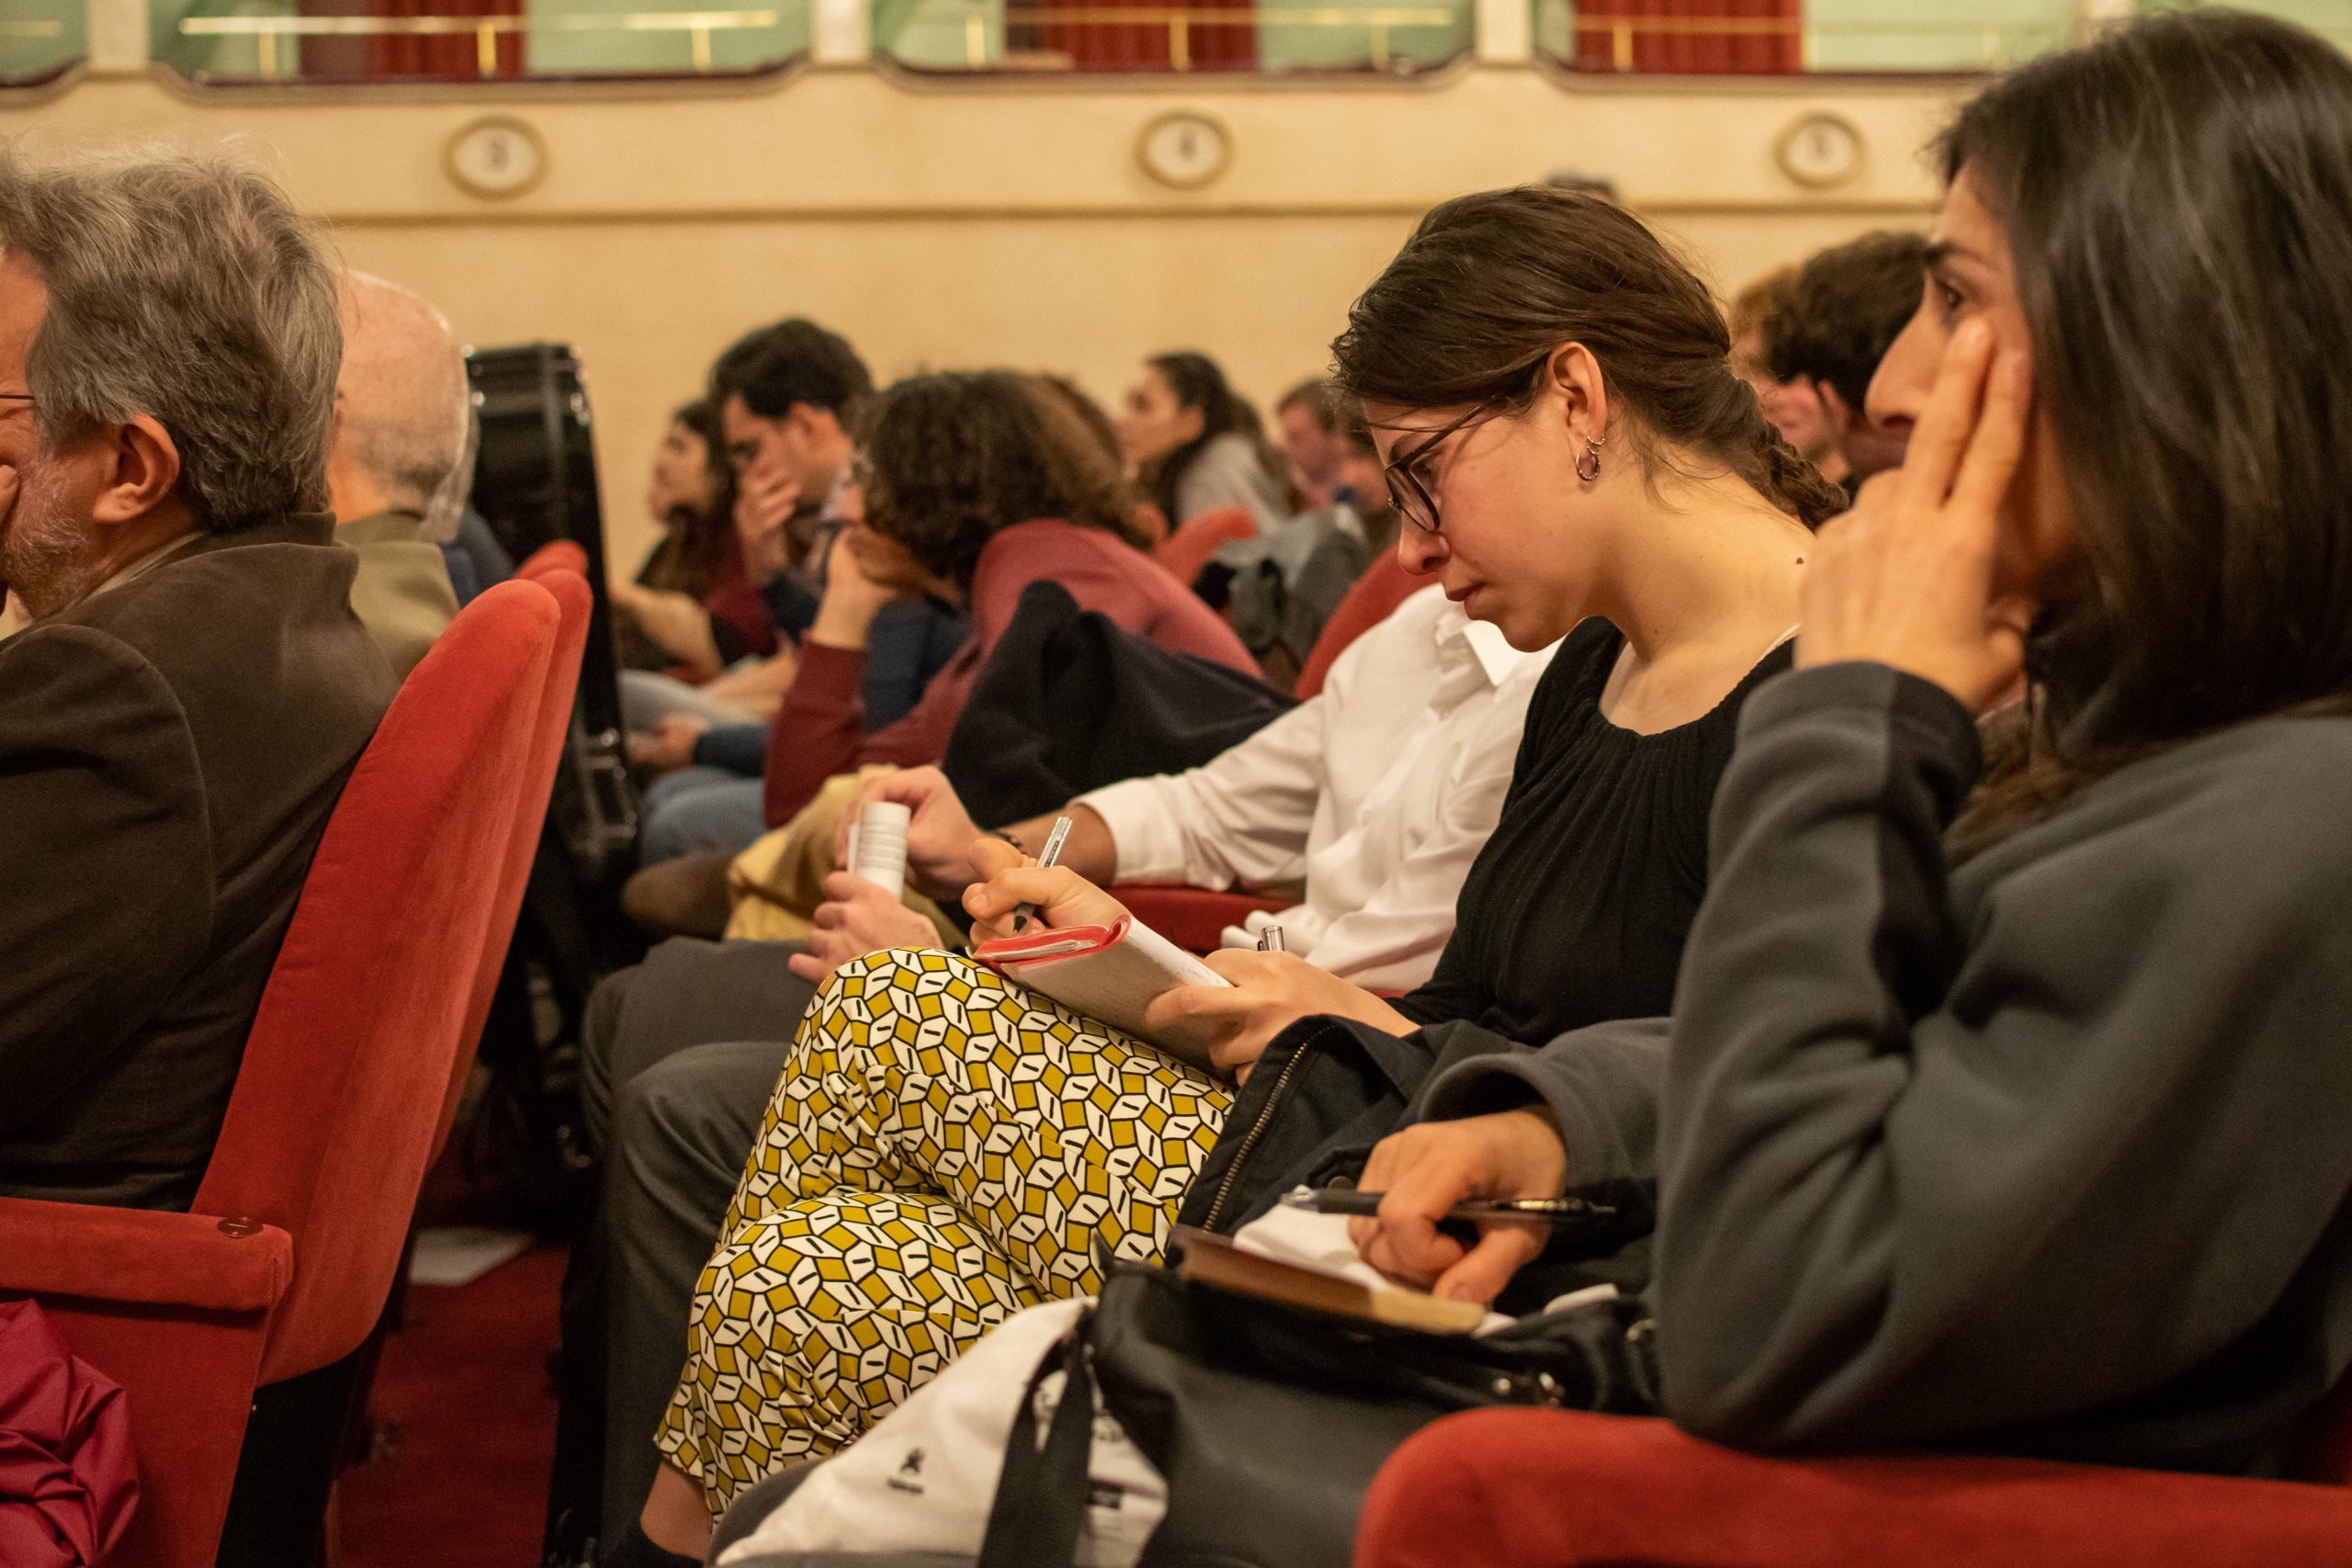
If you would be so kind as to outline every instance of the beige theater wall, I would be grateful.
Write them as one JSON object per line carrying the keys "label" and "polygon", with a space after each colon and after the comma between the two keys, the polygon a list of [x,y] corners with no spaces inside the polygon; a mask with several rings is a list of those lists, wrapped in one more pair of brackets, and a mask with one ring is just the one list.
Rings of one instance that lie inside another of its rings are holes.
{"label": "beige theater wall", "polygon": [[[1935,192],[1917,151],[1966,83],[1948,80],[1569,83],[1532,66],[1465,63],[1417,85],[920,83],[860,66],[808,69],[753,89],[611,92],[506,87],[430,96],[198,94],[132,69],[103,70],[36,105],[0,104],[0,131],[68,140],[130,134],[242,142],[333,225],[346,258],[424,292],[478,344],[560,338],[578,346],[597,413],[604,495],[618,562],[634,562],[650,534],[640,502],[646,462],[670,407],[693,393],[712,354],[748,324],[803,312],[844,331],[884,378],[921,368],[1003,363],[1068,371],[1106,400],[1123,390],[1143,354],[1177,345],[1207,350],[1261,403],[1317,367],[1347,306],[1430,203],[1569,167],[1607,175],[1723,288],[1866,227],[1924,223]],[[466,193],[444,169],[451,137],[488,114],[519,118],[545,140],[546,176],[528,192],[495,200]],[[1203,189],[1179,192],[1154,182],[1135,152],[1143,127],[1172,109],[1198,110],[1228,127],[1233,151],[1225,174]],[[1780,167],[1774,141],[1793,119],[1813,110],[1839,114],[1861,133],[1860,167],[1834,191],[1809,191]]]}

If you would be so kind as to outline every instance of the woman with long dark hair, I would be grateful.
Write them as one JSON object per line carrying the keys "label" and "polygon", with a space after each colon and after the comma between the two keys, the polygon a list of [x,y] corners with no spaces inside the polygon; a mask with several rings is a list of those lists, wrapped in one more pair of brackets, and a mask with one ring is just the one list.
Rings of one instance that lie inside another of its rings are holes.
{"label": "woman with long dark hair", "polygon": [[616,586],[613,596],[622,663],[628,669],[655,671],[684,665],[706,680],[746,654],[773,651],[775,637],[764,608],[747,579],[731,520],[736,485],[717,409],[704,399],[676,409],[655,457],[647,496],[647,511],[662,530],[631,584]]}
{"label": "woman with long dark hair", "polygon": [[[1808,570],[1797,671],[1753,697],[1713,814],[1713,874],[1664,1032],[1586,1030],[1510,1063],[1467,1065],[1431,1086],[1423,1123],[1382,1145],[1364,1178],[1390,1197],[1359,1238],[1373,1263],[1463,1298],[1492,1297],[1536,1243],[1497,1226],[1466,1253],[1431,1224],[1460,1197],[1555,1195],[1566,1184],[1656,1175],[1659,1201],[1654,1300],[1665,1412],[1701,1435],[1751,1445],[1941,1443],[2129,1465],[2278,1474],[2306,1415],[2352,1360],[2352,928],[2341,912],[2352,869],[2352,62],[2309,32],[2235,13],[2163,16],[2022,69],[1973,101],[1940,144],[1947,189],[1918,310],[1876,377],[1873,416],[1913,428],[1904,468],[1871,482]],[[1989,749],[1972,718],[2024,674],[2032,695]],[[1540,1453],[1544,1416],[1497,1417],[1488,1438]],[[1532,1562],[1471,1537],[1464,1560]]]}
{"label": "woman with long dark hair", "polygon": [[[1662,1010],[1705,882],[1706,810],[1747,691],[1788,663],[1809,533],[1843,498],[1781,442],[1730,366],[1724,321],[1707,290],[1638,220],[1611,204],[1558,189],[1531,188],[1467,197],[1437,209],[1355,308],[1337,350],[1342,384],[1367,404],[1403,514],[1402,557],[1524,651],[1563,642],[1532,701],[1510,795],[1461,895],[1455,932],[1430,983],[1391,1003],[1289,954],[1226,951],[1206,960],[1231,985],[1170,992],[1156,1016],[1196,1020],[1216,1035],[1214,1077],[944,953],[886,952],[842,965],[811,1004],[695,1307],[693,1354],[659,1440],[672,1464],[643,1517],[648,1535],[676,1549],[699,1543],[702,1513],[782,1464],[839,1448],[1020,1304],[1094,1289],[1097,1245],[1152,1257],[1235,1104],[1258,1114],[1253,1062],[1285,1026],[1313,1014],[1341,1015],[1387,1042],[1369,1074],[1389,1083],[1376,1104],[1286,1108],[1283,1140],[1310,1148],[1340,1109],[1374,1116],[1418,1083],[1444,1043],[1421,1027],[1484,1028],[1538,1040],[1578,1023]],[[1118,902],[1067,867],[1038,870],[1027,834],[973,844],[975,938],[1003,935],[1024,899],[1056,928],[1119,919]],[[889,1237],[894,1267],[860,1264],[861,1303],[824,1287],[843,1238]],[[1101,819],[1080,810],[1065,852],[1078,863],[1105,863]]]}
{"label": "woman with long dark hair", "polygon": [[1123,449],[1147,498],[1159,509],[1170,530],[1210,512],[1238,505],[1250,511],[1263,534],[1291,514],[1280,461],[1265,442],[1257,412],[1232,389],[1217,363],[1193,351],[1152,355],[1127,393],[1116,423]]}

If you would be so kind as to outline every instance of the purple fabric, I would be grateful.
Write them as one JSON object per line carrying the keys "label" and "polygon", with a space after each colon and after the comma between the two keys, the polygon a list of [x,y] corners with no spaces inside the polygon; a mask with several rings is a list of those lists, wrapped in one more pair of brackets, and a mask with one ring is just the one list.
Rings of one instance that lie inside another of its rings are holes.
{"label": "purple fabric", "polygon": [[0,1562],[11,1568],[92,1568],[120,1540],[137,1504],[138,1484],[122,1390],[85,1362],[74,1358],[33,1301],[0,1302]]}

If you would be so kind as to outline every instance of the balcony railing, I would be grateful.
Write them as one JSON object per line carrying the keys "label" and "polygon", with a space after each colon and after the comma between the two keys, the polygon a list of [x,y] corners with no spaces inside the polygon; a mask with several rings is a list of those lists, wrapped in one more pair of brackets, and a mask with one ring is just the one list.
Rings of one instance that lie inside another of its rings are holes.
{"label": "balcony railing", "polygon": [[[812,0],[151,0],[154,57],[196,82],[491,82],[533,78],[720,76],[775,70],[808,51]],[[940,73],[1413,74],[1464,57],[1474,45],[1474,0],[867,0],[875,54],[901,66]],[[1537,55],[1577,73],[1703,75],[2001,70],[2075,37],[2080,0],[1520,0],[1532,8]],[[48,80],[83,54],[85,0],[0,0],[0,86]],[[2311,23],[2312,0],[2253,0],[2254,6]],[[2352,25],[2321,22],[2322,34],[2352,47]],[[2178,0],[2139,0],[2144,10]]]}
{"label": "balcony railing", "polygon": [[249,12],[182,17],[157,44],[158,58],[187,77],[202,83],[327,81],[492,81],[535,77],[741,74],[773,68],[806,52],[809,32],[807,0],[778,0],[777,4],[730,9],[553,10],[543,6],[527,14],[443,15],[295,15]]}
{"label": "balcony railing", "polygon": [[1750,4],[1742,14],[1692,14],[1634,0],[1580,7],[1569,0],[1532,0],[1538,52],[1572,71],[1606,73],[1741,74],[1851,71],[1981,71],[2000,69],[2064,44],[2073,36],[2075,6],[2067,0],[1980,0],[1970,6],[1887,4],[1884,0],[1816,0]]}
{"label": "balcony railing", "polygon": [[1457,58],[1471,47],[1472,12],[1461,0],[1409,5],[1236,5],[1004,4],[1000,0],[914,0],[875,41],[877,51],[902,64],[924,70],[1131,73],[1365,71],[1394,74],[1429,69]]}

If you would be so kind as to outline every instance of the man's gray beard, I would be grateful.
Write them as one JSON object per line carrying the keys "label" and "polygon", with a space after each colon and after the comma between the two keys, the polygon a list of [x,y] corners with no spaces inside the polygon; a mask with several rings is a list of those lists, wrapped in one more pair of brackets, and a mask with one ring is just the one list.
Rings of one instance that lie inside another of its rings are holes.
{"label": "man's gray beard", "polygon": [[72,606],[93,587],[85,559],[88,543],[85,528],[61,506],[55,494],[28,476],[0,540],[0,581],[6,581],[33,618],[42,618]]}

